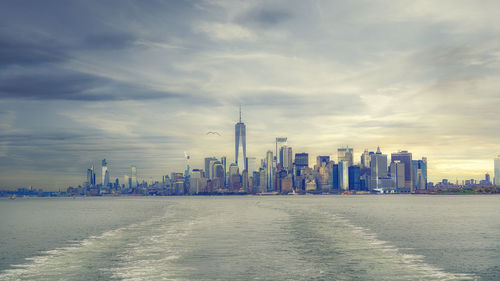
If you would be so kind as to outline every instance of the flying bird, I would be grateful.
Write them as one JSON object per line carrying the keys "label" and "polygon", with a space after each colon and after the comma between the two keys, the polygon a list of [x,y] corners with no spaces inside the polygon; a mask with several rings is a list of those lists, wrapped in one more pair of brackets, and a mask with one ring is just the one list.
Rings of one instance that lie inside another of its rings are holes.
{"label": "flying bird", "polygon": [[212,134],[216,135],[221,136],[218,132],[212,131],[210,131],[205,134],[207,135]]}

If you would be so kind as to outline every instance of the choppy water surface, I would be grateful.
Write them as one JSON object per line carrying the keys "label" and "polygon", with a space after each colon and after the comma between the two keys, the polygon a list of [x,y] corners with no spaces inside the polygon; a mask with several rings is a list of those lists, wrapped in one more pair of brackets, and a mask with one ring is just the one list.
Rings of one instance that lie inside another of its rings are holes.
{"label": "choppy water surface", "polygon": [[280,196],[140,198],[34,199],[0,200],[0,280],[31,280],[35,279],[58,280],[260,280],[500,280],[500,196],[412,196],[399,195],[395,196]]}

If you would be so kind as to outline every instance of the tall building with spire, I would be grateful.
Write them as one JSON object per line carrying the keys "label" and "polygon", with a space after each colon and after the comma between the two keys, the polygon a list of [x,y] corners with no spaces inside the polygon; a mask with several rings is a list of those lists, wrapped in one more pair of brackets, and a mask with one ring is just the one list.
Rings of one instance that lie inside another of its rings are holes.
{"label": "tall building with spire", "polygon": [[239,122],[235,124],[235,162],[238,166],[240,171],[247,170],[246,163],[246,127],[244,123],[242,122],[241,117],[241,107],[240,105],[239,116]]}
{"label": "tall building with spire", "polygon": [[87,180],[86,185],[94,187],[96,185],[95,178],[94,166],[92,165],[90,169],[87,170]]}

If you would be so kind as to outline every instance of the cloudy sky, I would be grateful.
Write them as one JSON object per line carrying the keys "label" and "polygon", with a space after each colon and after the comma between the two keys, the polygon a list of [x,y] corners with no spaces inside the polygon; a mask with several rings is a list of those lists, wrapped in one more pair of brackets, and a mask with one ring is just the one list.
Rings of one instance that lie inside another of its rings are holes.
{"label": "cloudy sky", "polygon": [[[384,154],[406,149],[413,153],[414,158],[429,157],[429,180],[479,178],[493,171],[493,158],[500,153],[500,22],[499,1],[124,1],[13,1],[0,2],[0,187],[34,186],[52,189],[81,184],[91,163],[99,168],[102,157],[108,159],[112,178],[122,177],[135,164],[141,179],[160,179],[162,175],[184,169],[184,150],[193,156],[191,166],[201,168],[203,157],[225,155],[234,160],[234,124],[238,117],[238,104],[243,106],[243,120],[247,126],[247,154],[261,159],[274,145],[275,136],[287,136],[295,152],[309,152],[312,160],[317,154],[336,156],[336,148],[347,145],[354,148],[356,162],[364,149],[375,150],[379,144]],[[218,131],[222,136],[205,134],[209,131]]]}

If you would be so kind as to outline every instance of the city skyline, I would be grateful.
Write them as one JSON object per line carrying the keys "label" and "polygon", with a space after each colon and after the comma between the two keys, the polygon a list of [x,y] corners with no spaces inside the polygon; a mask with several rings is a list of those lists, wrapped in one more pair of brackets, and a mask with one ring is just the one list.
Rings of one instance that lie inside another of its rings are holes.
{"label": "city skyline", "polygon": [[[167,175],[171,173],[185,172],[187,167],[184,156],[181,164],[177,168],[171,167],[158,175],[151,175],[147,168],[140,169],[144,176],[136,176],[136,166],[132,163],[124,168],[119,166],[113,174],[108,170],[108,160],[104,159],[91,161],[87,171],[92,170],[94,177],[97,176],[101,179],[99,183],[94,180],[94,184],[104,184],[106,186],[117,178],[121,181],[124,177],[135,178],[132,182],[134,186],[143,181],[149,183],[153,183],[161,179],[163,175]],[[292,154],[299,153],[305,153],[309,155],[308,167],[314,167],[314,160],[316,157],[327,157],[321,155],[326,155],[339,164],[343,161],[346,161],[347,166],[356,165],[363,166],[363,155],[369,151],[369,148],[362,149],[363,152],[358,153],[356,149],[348,145],[342,144],[342,146],[331,150],[333,152],[314,155],[306,151],[296,151]],[[444,179],[452,183],[456,182],[463,182],[470,179],[481,180],[487,174],[491,175],[493,182],[496,170],[500,171],[497,167],[500,167],[500,154],[492,160],[491,171],[486,171],[479,175],[471,177],[466,176],[453,178],[443,178],[432,176],[432,172],[429,172],[430,177],[428,177],[428,182],[439,182]],[[243,134],[246,140],[246,126],[241,117],[241,104],[239,107],[239,120],[236,121],[235,128],[235,135],[233,141],[235,148],[234,154],[228,158],[234,160],[227,163],[227,167],[229,170],[230,164],[234,164],[238,167],[236,154],[238,149],[246,152],[246,141],[243,150],[242,145],[238,145],[239,141],[239,126],[243,125]],[[190,169],[206,171],[202,168],[207,166],[206,159],[212,159],[215,161],[220,158],[227,158],[228,155],[215,151],[207,155],[203,155],[203,158],[191,160],[192,156],[189,156],[189,161]],[[399,149],[390,153],[384,150],[386,168],[384,173],[387,173],[395,159],[398,163],[400,158],[392,158],[396,155],[408,153],[407,149]],[[250,158],[265,161],[266,164],[269,160],[269,153],[271,153],[275,162],[276,160],[273,150],[269,149],[266,153],[262,153],[263,157],[252,155],[246,155],[246,159]],[[43,187],[47,190],[59,190],[65,186],[54,187],[50,186],[46,187],[32,183],[27,183],[22,185],[7,187],[8,188],[16,188],[30,186]],[[286,136],[287,141],[280,145],[279,149],[280,151],[284,148],[292,148]],[[94,163],[101,163],[101,172],[97,174],[94,170]],[[370,153],[381,154],[380,145]],[[69,186],[81,185],[77,182],[70,183]],[[228,136],[223,134],[217,133],[219,137]],[[390,161],[387,160],[387,155],[391,155]],[[405,186],[409,187],[409,178]],[[405,177],[409,177],[406,171]],[[275,143],[268,146],[271,148]],[[241,175],[241,168],[238,173]],[[346,155],[346,151],[351,152]],[[86,173],[87,180],[89,175]],[[269,181],[272,181],[272,175]],[[82,179],[85,177],[80,175]],[[132,168],[132,173],[129,172]],[[405,165],[412,165],[407,163]],[[273,166],[273,169],[277,168]]]}
{"label": "city skyline", "polygon": [[159,179],[164,174],[185,169],[184,150],[190,155],[192,168],[202,168],[205,156],[228,157],[228,167],[233,161],[235,146],[233,137],[238,105],[242,104],[246,129],[246,156],[264,159],[268,150],[275,154],[275,137],[287,136],[295,152],[308,152],[312,160],[317,155],[330,155],[335,161],[338,147],[354,148],[354,162],[358,163],[363,150],[375,151],[378,145],[387,154],[406,149],[419,158],[427,156],[429,181],[482,178],[486,172],[493,176],[493,160],[499,153],[500,121],[497,117],[500,100],[497,90],[500,86],[499,28],[495,24],[500,3],[492,1],[478,5],[474,1],[414,2],[314,2],[310,1],[242,2],[142,2],[126,1],[102,3],[97,1],[73,2],[43,1],[22,5],[17,1],[1,1],[0,16],[0,189],[31,185],[53,190],[84,182],[86,170],[93,165],[100,181],[101,159],[108,159],[109,182],[130,172],[131,166],[136,166],[139,179]]}

